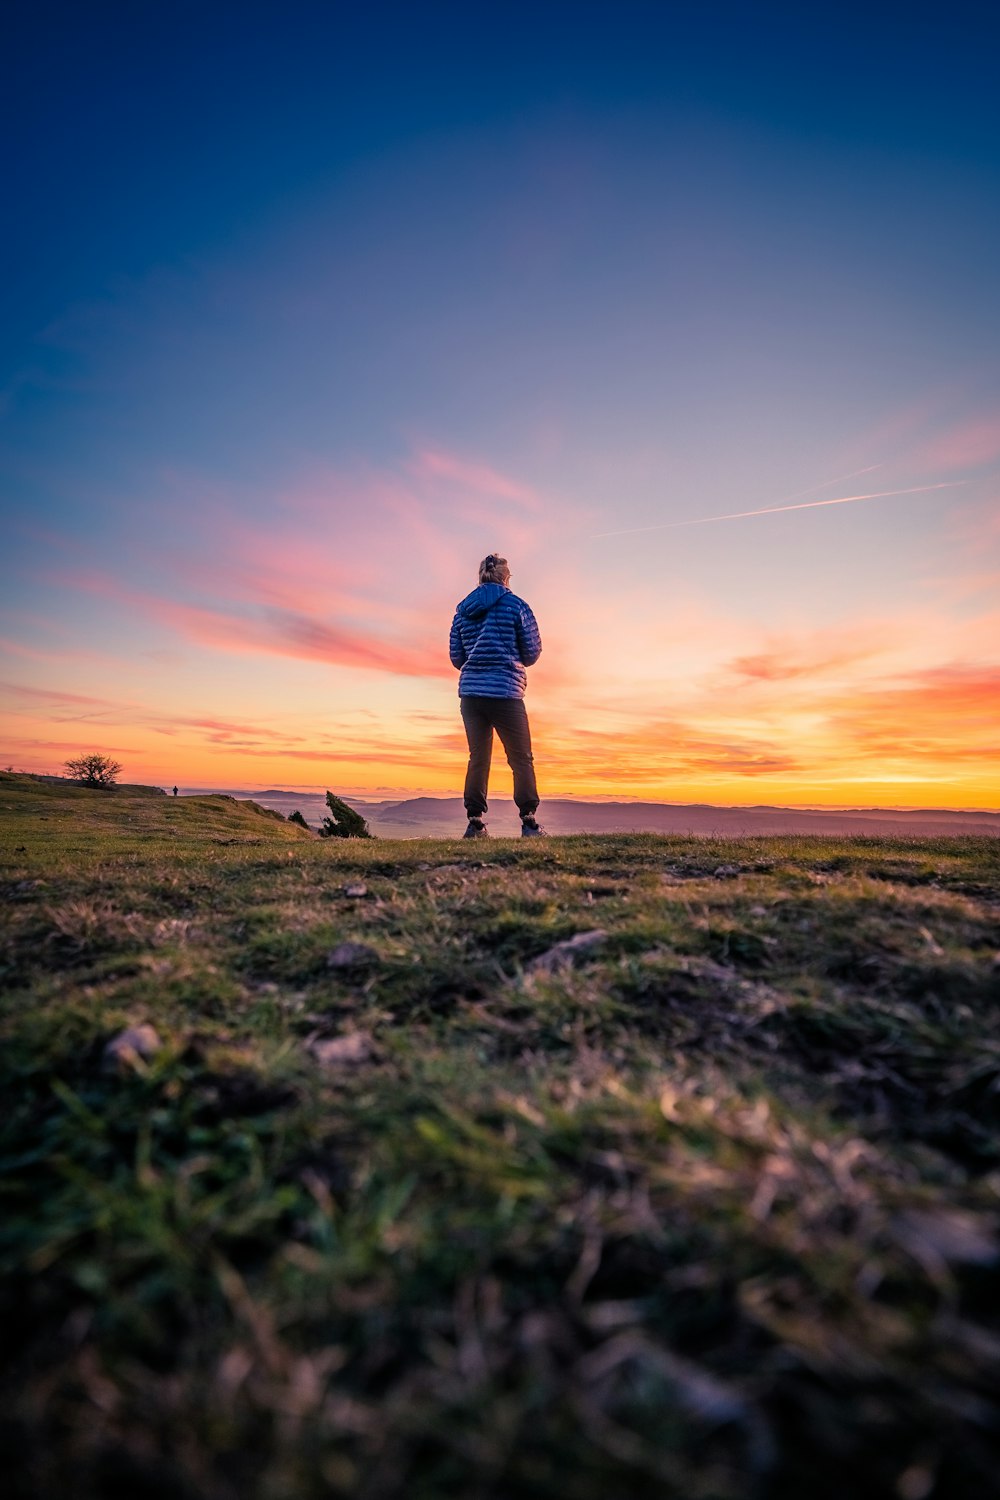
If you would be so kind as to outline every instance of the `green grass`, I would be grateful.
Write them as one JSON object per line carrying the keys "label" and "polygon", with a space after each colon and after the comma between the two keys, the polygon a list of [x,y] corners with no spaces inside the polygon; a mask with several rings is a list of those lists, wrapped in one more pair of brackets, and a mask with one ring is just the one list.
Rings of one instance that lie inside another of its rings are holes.
{"label": "green grass", "polygon": [[[0,775],[4,907],[2,1041],[2,1318],[7,1349],[0,1454],[17,1496],[189,1500],[682,1497],[686,1500],[980,1497],[996,1494],[1000,1457],[1000,844],[991,840],[602,837],[525,842],[331,842],[229,800],[93,792]],[[103,1049],[125,1025],[154,1025],[162,1045],[150,1059],[109,1069]],[[534,965],[560,941],[599,928],[606,937],[564,966]],[[343,1061],[322,1063],[323,1042],[360,1035]],[[327,957],[345,941],[373,950],[338,968]]]}

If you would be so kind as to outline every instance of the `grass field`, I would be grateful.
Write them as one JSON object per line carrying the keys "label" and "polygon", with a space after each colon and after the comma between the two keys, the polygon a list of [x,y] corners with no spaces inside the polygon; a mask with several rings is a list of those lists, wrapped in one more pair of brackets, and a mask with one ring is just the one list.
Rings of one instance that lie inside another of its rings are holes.
{"label": "grass field", "polygon": [[[0,1422],[0,1460],[17,1496],[40,1500],[286,1500],[291,1497],[763,1500],[979,1500],[999,1492],[1000,1414],[1000,840],[761,839],[717,842],[645,835],[460,842],[326,842],[242,803],[120,790],[109,794],[3,774],[0,789],[4,905],[2,1043],[2,1325],[7,1354]],[[124,1028],[144,1026],[131,1049],[106,1050]]]}

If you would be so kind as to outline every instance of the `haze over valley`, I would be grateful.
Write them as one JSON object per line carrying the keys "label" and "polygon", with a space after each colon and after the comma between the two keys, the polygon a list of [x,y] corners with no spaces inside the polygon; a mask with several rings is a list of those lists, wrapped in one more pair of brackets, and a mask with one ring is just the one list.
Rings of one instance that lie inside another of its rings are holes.
{"label": "haze over valley", "polygon": [[[812,809],[759,805],[754,807],[648,802],[594,802],[556,798],[544,802],[539,817],[550,834],[643,832],[731,836],[785,834],[848,834],[925,836],[972,834],[1000,835],[1000,814],[977,810],[943,809],[830,808]],[[454,837],[464,829],[465,817],[461,797],[421,797],[403,800],[367,801],[347,796],[346,801],[363,813],[373,833],[386,838]],[[240,800],[247,798],[286,815],[298,809],[312,828],[317,827],[327,811],[323,794],[268,789],[260,793],[216,788],[190,788],[189,792],[221,791]],[[508,797],[497,797],[486,818],[493,836],[516,836],[519,832],[518,814]]]}

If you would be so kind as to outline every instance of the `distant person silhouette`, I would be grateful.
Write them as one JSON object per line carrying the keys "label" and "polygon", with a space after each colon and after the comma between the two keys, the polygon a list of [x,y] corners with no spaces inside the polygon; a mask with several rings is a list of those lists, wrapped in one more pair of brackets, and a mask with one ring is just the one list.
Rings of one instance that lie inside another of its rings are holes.
{"label": "distant person silhouette", "polygon": [[470,752],[463,799],[469,821],[464,838],[488,837],[483,817],[488,810],[487,796],[494,730],[499,736],[514,776],[514,799],[520,812],[522,836],[537,836],[543,833],[535,817],[539,801],[535,777],[529,724],[523,699],[526,686],[526,669],[538,660],[542,647],[537,623],[530,607],[509,589],[510,571],[506,558],[491,553],[479,564],[479,586],[457,605],[450,633],[450,660],[459,673],[459,697]]}
{"label": "distant person silhouette", "polygon": [[178,794],[178,788],[175,784],[173,790],[173,796],[176,798]]}

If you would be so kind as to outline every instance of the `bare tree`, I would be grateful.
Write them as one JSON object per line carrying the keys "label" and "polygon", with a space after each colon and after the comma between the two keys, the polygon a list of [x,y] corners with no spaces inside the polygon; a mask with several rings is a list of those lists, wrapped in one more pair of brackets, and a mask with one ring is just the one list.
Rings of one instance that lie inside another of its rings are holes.
{"label": "bare tree", "polygon": [[92,752],[66,761],[65,768],[72,778],[84,781],[89,786],[104,788],[112,788],[122,770],[121,764],[104,754]]}

